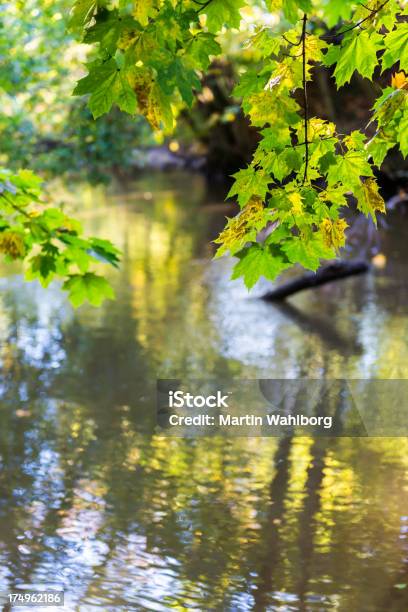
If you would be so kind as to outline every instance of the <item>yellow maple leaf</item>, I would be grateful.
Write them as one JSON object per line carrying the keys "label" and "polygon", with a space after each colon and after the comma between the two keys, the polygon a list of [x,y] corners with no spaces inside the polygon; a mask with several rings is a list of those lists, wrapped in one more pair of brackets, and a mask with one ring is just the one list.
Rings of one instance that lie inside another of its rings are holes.
{"label": "yellow maple leaf", "polygon": [[229,220],[227,226],[214,242],[222,245],[217,254],[219,256],[229,249],[235,249],[242,248],[248,240],[248,234],[254,231],[258,231],[268,222],[268,211],[265,209],[261,198],[254,196],[250,200],[237,216]]}
{"label": "yellow maple leaf", "polygon": [[359,186],[354,189],[354,195],[357,200],[357,206],[360,211],[367,216],[370,216],[377,225],[376,212],[386,213],[386,208],[384,200],[380,194],[378,185],[375,179],[371,178],[368,178]]}
{"label": "yellow maple leaf", "polygon": [[322,234],[325,245],[330,248],[333,248],[337,251],[345,245],[345,230],[347,229],[348,225],[344,219],[339,219],[335,221],[328,219],[324,219],[320,225],[320,229]]}
{"label": "yellow maple leaf", "polygon": [[309,61],[320,62],[323,56],[322,49],[327,48],[327,43],[315,35],[310,35],[306,37],[306,43],[305,45],[307,58]]}
{"label": "yellow maple leaf", "polygon": [[157,0],[134,0],[133,15],[135,18],[141,25],[145,26],[149,23],[149,19],[158,9],[158,4]]}
{"label": "yellow maple leaf", "polygon": [[0,234],[0,251],[9,256],[13,259],[23,258],[25,254],[26,250],[24,242],[22,235],[16,232],[10,231],[5,231]]}
{"label": "yellow maple leaf", "polygon": [[309,131],[310,139],[314,140],[312,139],[319,137],[328,137],[334,135],[335,131],[335,124],[327,121],[316,117],[309,120]]}
{"label": "yellow maple leaf", "polygon": [[292,205],[291,212],[295,215],[302,215],[304,211],[303,210],[303,203],[302,198],[298,192],[293,192],[288,194],[288,198]]}
{"label": "yellow maple leaf", "polygon": [[391,81],[391,85],[397,89],[403,89],[407,90],[408,88],[408,78],[405,72],[401,71],[400,72],[394,73],[392,76]]}
{"label": "yellow maple leaf", "polygon": [[164,103],[160,88],[154,79],[154,76],[151,70],[142,66],[128,73],[128,79],[129,83],[136,95],[140,114],[144,115],[154,130],[159,130],[163,124],[166,129],[171,128],[172,122],[171,108]]}
{"label": "yellow maple leaf", "polygon": [[385,204],[384,200],[380,194],[378,185],[374,179],[369,178],[364,182],[363,187],[367,201],[368,201],[372,210],[384,213],[386,212]]}

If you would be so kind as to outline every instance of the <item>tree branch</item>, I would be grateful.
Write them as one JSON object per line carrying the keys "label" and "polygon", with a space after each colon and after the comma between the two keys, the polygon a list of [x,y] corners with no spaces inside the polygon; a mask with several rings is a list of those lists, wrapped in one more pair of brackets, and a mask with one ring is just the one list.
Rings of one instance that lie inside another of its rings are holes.
{"label": "tree branch", "polygon": [[303,185],[307,180],[308,169],[309,161],[309,152],[308,129],[309,112],[308,101],[307,89],[306,70],[307,61],[306,52],[306,36],[307,18],[307,14],[305,13],[303,18],[302,39],[302,60],[303,84],[304,106],[304,129],[305,151],[305,168],[303,180]]}
{"label": "tree branch", "polygon": [[308,272],[273,289],[261,298],[267,301],[277,301],[282,300],[294,294],[307,289],[313,288],[341,279],[367,272],[370,268],[369,264],[365,261],[358,261],[339,261],[333,262],[319,269],[316,273],[312,272]]}

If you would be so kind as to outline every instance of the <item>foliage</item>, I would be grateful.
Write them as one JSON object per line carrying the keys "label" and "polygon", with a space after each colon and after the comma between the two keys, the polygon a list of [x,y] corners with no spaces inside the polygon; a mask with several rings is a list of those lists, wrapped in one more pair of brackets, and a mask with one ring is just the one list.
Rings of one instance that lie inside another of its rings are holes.
{"label": "foliage", "polygon": [[[104,155],[104,125],[109,125],[112,106],[132,117],[142,115],[158,133],[171,133],[181,109],[192,106],[201,86],[201,80],[215,57],[221,54],[225,33],[236,32],[249,10],[257,18],[245,47],[258,55],[263,65],[243,71],[234,91],[253,127],[260,131],[260,139],[250,165],[237,173],[229,197],[236,197],[242,210],[236,219],[230,220],[218,240],[218,256],[228,251],[239,259],[232,276],[243,276],[248,288],[262,275],[270,280],[295,263],[316,271],[322,259],[334,258],[345,243],[345,210],[354,198],[360,211],[376,220],[376,214],[386,210],[373,173],[395,145],[407,156],[408,89],[406,75],[408,59],[407,9],[405,0],[369,0],[365,3],[350,0],[189,0],[57,0],[31,0],[2,8],[3,27],[0,31],[0,52],[11,59],[2,73],[0,85],[8,97],[5,113],[21,126],[26,118],[9,112],[17,92],[33,100],[33,113],[41,116],[41,100],[52,94],[56,80],[71,89],[72,80],[65,77],[76,72],[79,56],[67,67],[60,58],[53,66],[49,57],[58,57],[57,49],[70,47],[74,36],[87,45],[86,75],[79,80],[73,95],[87,97],[90,111],[96,120],[96,135],[84,128],[83,147],[76,148],[91,158]],[[377,99],[370,124],[350,134],[339,134],[334,123],[309,115],[308,86],[320,64],[332,71],[338,89],[348,84],[356,72],[371,81],[387,70],[389,84]],[[17,195],[5,187],[1,198],[4,227],[2,249],[10,257],[26,258],[32,246],[43,249],[26,214],[17,220],[18,230],[10,229],[6,200]],[[78,284],[69,278],[66,285],[77,303],[86,295],[96,302],[95,293],[102,285],[89,276]],[[66,260],[71,248],[65,241],[52,274],[74,275]],[[32,142],[35,130],[27,124],[20,143],[22,163],[26,144]],[[4,184],[13,185],[20,175],[3,172]],[[73,133],[82,123],[74,108],[72,116]],[[61,244],[59,229],[65,222],[60,217],[53,240]],[[83,243],[77,251],[86,254],[93,245]],[[128,132],[125,126],[115,132],[118,139]],[[46,130],[53,127],[48,114],[44,119]],[[119,157],[122,162],[126,155],[126,144]],[[62,94],[60,102],[67,109],[66,98]],[[79,275],[91,274],[84,266]],[[63,26],[69,13],[69,29]],[[35,34],[40,23],[42,35]],[[38,273],[48,280],[49,274]]]}
{"label": "foliage", "polygon": [[38,279],[45,288],[55,277],[64,279],[63,289],[67,291],[73,306],[79,306],[86,300],[98,307],[104,299],[113,299],[114,295],[113,290],[106,280],[91,270],[92,263],[101,262],[117,266],[119,259],[119,251],[108,241],[93,237],[84,238],[80,223],[64,214],[61,209],[45,205],[40,199],[40,191],[41,179],[28,170],[22,170],[17,173],[0,170],[0,205],[1,209],[0,230],[0,251],[9,261],[20,260],[24,261],[26,280]]}
{"label": "foliage", "polygon": [[[246,45],[259,53],[263,61],[262,70],[249,68],[242,76],[235,90],[253,126],[260,130],[261,139],[250,166],[237,172],[229,197],[236,196],[242,211],[237,219],[230,221],[218,240],[221,254],[228,250],[239,258],[233,276],[243,276],[248,288],[262,275],[272,279],[286,268],[297,263],[316,271],[322,259],[333,259],[344,244],[347,225],[342,216],[353,195],[360,210],[375,219],[377,212],[386,212],[374,178],[374,169],[382,164],[388,150],[397,145],[407,155],[408,88],[404,70],[408,70],[408,35],[405,2],[394,0],[368,0],[365,4],[353,1],[266,0],[266,9],[278,15],[283,13],[283,31],[276,25],[279,20],[261,20]],[[219,32],[239,27],[241,17],[250,2],[243,0],[150,0],[146,2],[80,0],[74,4],[70,25],[85,43],[96,45],[97,57],[87,65],[88,74],[79,81],[74,94],[89,95],[88,105],[96,118],[115,105],[129,114],[143,114],[155,129],[172,130],[181,105],[191,106],[196,92],[200,90],[200,74],[207,69],[212,57],[221,53]],[[371,80],[382,71],[392,69],[394,73],[390,87],[386,88],[376,102],[371,124],[349,134],[339,134],[334,123],[309,115],[307,88],[318,65],[332,66],[337,88],[345,86],[356,73]]]}
{"label": "foliage", "polygon": [[[29,0],[5,4],[0,9],[0,55],[3,60],[0,79],[0,99],[2,107],[0,122],[1,162],[8,164],[13,170],[0,167],[0,251],[7,261],[19,260],[23,262],[27,281],[37,279],[46,287],[55,277],[61,279],[73,305],[78,306],[86,300],[97,307],[105,298],[113,299],[113,291],[107,281],[91,269],[92,263],[103,262],[117,266],[120,253],[109,241],[83,237],[80,223],[41,199],[40,179],[28,170],[18,171],[17,167],[28,166],[42,172],[58,167],[59,172],[69,168],[70,172],[81,169],[85,156],[92,159],[92,164],[101,177],[101,163],[108,164],[104,146],[108,148],[112,159],[120,159],[121,148],[136,131],[128,130],[124,139],[116,139],[116,149],[109,140],[112,118],[105,118],[100,122],[89,121],[90,116],[81,104],[72,105],[72,84],[67,77],[79,67],[77,44],[67,30],[65,17],[72,6],[71,0]],[[65,146],[58,146],[63,139]]]}

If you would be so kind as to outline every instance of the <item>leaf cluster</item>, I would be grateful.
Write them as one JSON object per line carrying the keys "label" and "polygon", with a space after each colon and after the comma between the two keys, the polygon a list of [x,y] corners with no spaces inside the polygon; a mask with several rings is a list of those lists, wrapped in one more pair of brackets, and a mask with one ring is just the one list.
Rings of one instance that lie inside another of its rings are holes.
{"label": "leaf cluster", "polygon": [[93,265],[102,262],[117,267],[121,253],[109,241],[93,237],[85,237],[79,221],[69,217],[59,208],[47,206],[41,201],[41,179],[27,169],[14,173],[0,168],[0,251],[7,261],[19,260],[23,262],[26,281],[38,280],[45,288],[54,279],[63,279],[63,289],[67,291],[69,299],[76,308],[86,301],[95,306],[99,306],[105,299],[113,299],[114,293],[107,280],[94,271]]}
{"label": "leaf cluster", "polygon": [[[375,71],[388,69],[398,64],[402,75],[408,67],[408,33],[402,5],[396,0],[368,0],[365,4],[351,1],[315,2],[308,0],[265,0],[268,11],[283,14],[287,26],[283,34],[277,27],[259,25],[246,45],[262,57],[262,66],[244,71],[234,92],[251,122],[260,132],[261,138],[251,163],[235,175],[229,197],[237,199],[242,212],[230,221],[216,242],[220,245],[217,256],[229,252],[239,258],[232,277],[242,276],[249,288],[263,275],[270,280],[295,263],[315,271],[323,259],[335,258],[345,243],[347,224],[343,213],[353,196],[360,211],[376,220],[376,213],[386,211],[374,177],[374,167],[380,165],[389,149],[398,143],[404,155],[408,153],[407,129],[407,89],[405,78],[396,79],[377,101],[373,117],[378,129],[370,142],[363,130],[346,135],[338,133],[334,124],[308,115],[307,86],[317,65],[332,66],[337,88],[347,84],[355,72],[372,80]],[[70,26],[80,32],[84,42],[97,45],[98,56],[88,67],[89,73],[77,84],[74,94],[89,94],[89,105],[96,118],[116,104],[127,113],[142,113],[155,129],[172,128],[180,104],[191,105],[200,86],[200,74],[208,68],[212,57],[221,51],[217,36],[222,28],[239,28],[244,0],[149,0],[114,4],[92,0],[78,0],[74,6]],[[322,28],[321,14],[333,34]]]}

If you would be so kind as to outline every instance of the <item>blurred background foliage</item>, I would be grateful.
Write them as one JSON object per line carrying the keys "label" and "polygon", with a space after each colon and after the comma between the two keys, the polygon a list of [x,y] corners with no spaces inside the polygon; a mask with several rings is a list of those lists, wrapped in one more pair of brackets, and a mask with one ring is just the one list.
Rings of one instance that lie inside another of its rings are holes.
{"label": "blurred background foliage", "polygon": [[126,170],[135,160],[132,154],[132,147],[150,145],[155,143],[149,127],[144,119],[127,117],[115,111],[97,121],[93,121],[91,114],[85,107],[85,102],[71,96],[75,82],[82,74],[81,64],[86,59],[89,48],[76,42],[67,30],[67,22],[72,4],[69,0],[30,0],[26,2],[5,2],[0,9],[0,102],[2,110],[0,117],[0,163],[13,169],[25,166],[43,174],[52,176],[57,174],[82,175],[86,172],[87,177],[97,181],[106,180],[109,174],[116,169]]}

